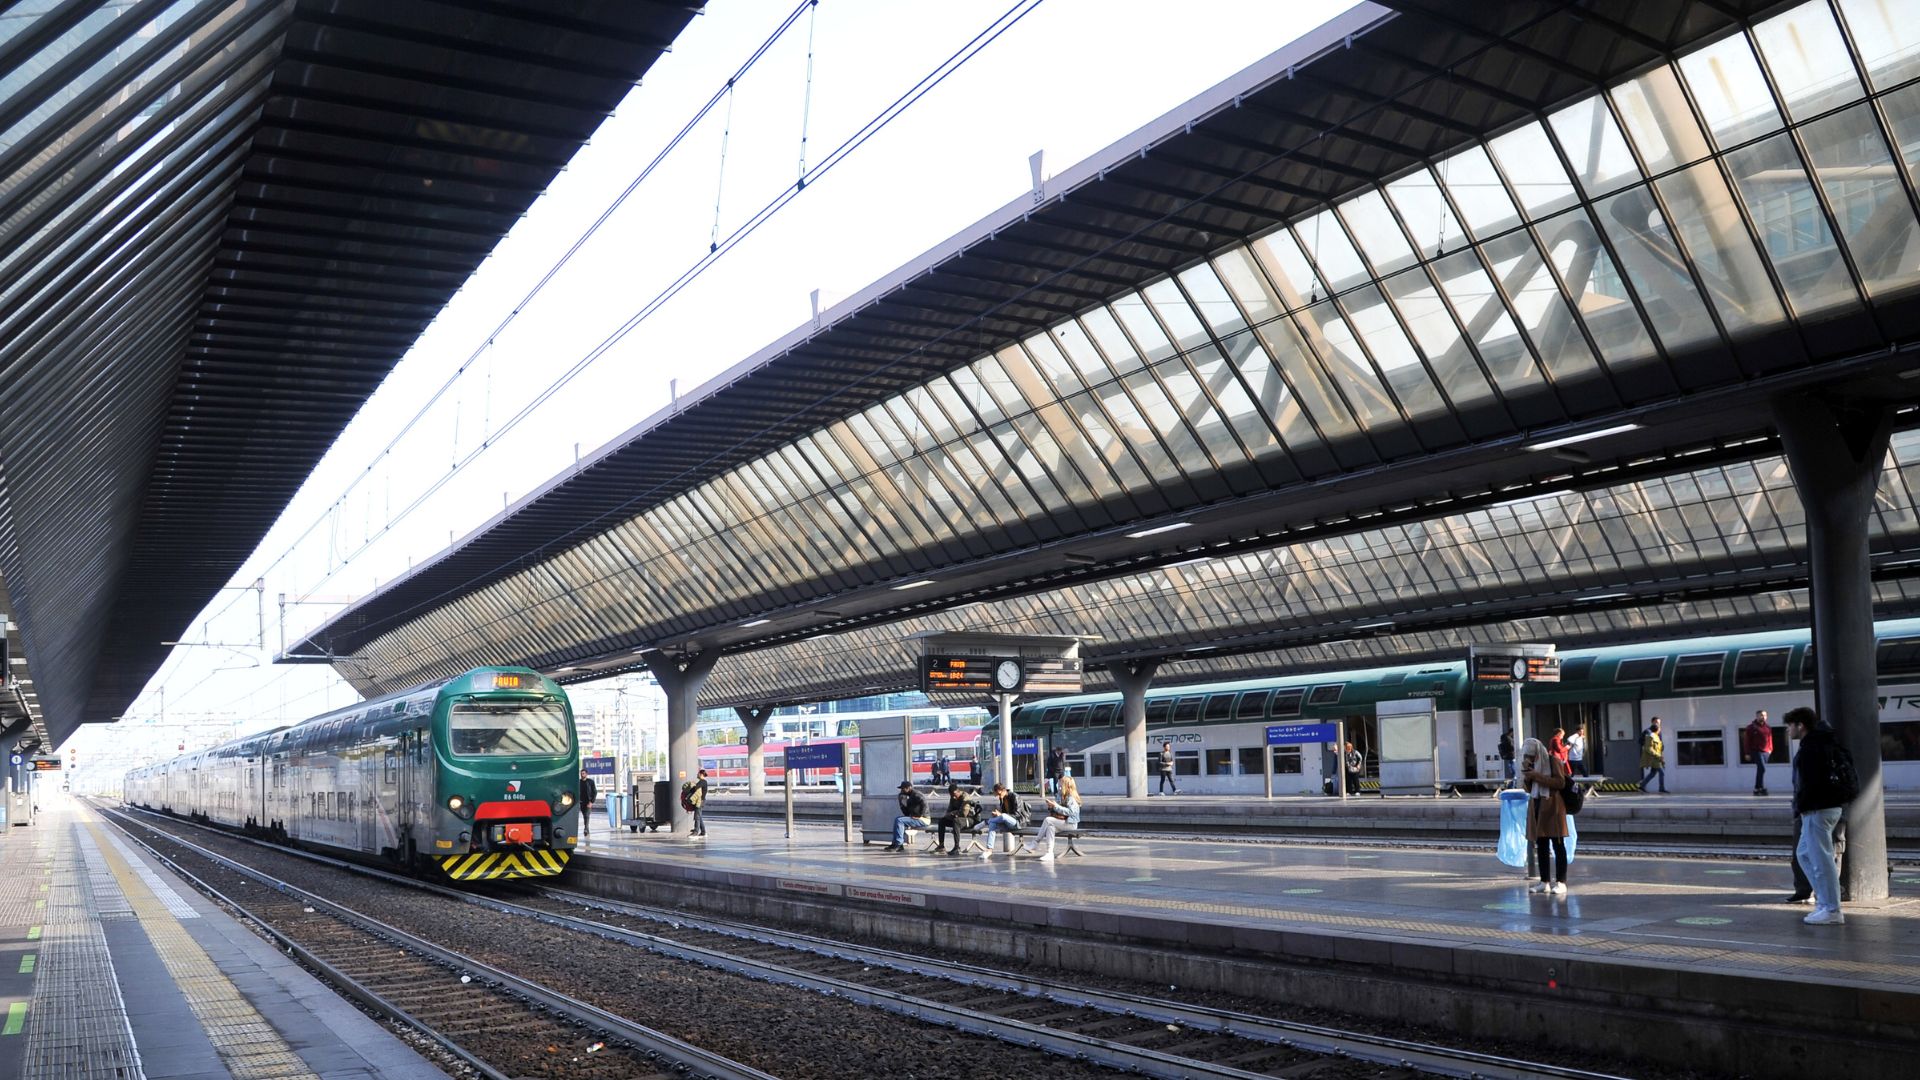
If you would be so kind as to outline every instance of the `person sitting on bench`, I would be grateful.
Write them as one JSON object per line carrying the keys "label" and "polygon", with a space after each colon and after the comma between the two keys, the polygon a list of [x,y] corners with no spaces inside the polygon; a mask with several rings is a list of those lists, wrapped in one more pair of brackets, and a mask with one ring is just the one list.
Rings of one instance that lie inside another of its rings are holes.
{"label": "person sitting on bench", "polygon": [[1033,839],[1032,845],[1026,849],[1027,854],[1038,852],[1042,862],[1052,862],[1055,857],[1054,849],[1056,833],[1062,828],[1077,831],[1080,823],[1081,805],[1077,790],[1077,784],[1072,776],[1062,777],[1059,794],[1061,800],[1046,799],[1048,815]]}
{"label": "person sitting on bench", "polygon": [[979,856],[982,860],[990,858],[999,833],[1017,834],[1020,828],[1018,817],[1020,807],[1018,796],[1001,783],[995,783],[992,790],[996,798],[997,811],[986,822],[987,839]]}
{"label": "person sitting on bench", "polygon": [[949,804],[944,815],[938,819],[938,846],[933,849],[933,853],[943,853],[946,849],[946,834],[950,828],[954,835],[953,855],[960,855],[962,833],[972,830],[978,822],[979,810],[977,802],[957,783],[950,783],[948,788]]}

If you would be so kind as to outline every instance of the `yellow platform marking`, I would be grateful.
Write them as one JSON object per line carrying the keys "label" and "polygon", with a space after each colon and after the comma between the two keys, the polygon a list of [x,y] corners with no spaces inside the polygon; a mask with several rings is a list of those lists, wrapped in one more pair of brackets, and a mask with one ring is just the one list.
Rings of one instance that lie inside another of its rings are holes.
{"label": "yellow platform marking", "polygon": [[532,849],[520,852],[486,853],[446,856],[437,859],[442,869],[451,879],[461,881],[494,880],[556,876],[562,872],[570,856],[569,852]]}
{"label": "yellow platform marking", "polygon": [[90,822],[85,826],[93,835],[100,852],[155,949],[225,1065],[238,1080],[318,1078],[241,993],[127,863],[98,824]]}

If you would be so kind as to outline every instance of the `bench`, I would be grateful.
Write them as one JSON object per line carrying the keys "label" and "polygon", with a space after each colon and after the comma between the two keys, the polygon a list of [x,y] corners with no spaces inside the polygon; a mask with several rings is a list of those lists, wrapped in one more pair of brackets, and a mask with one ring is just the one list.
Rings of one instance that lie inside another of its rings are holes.
{"label": "bench", "polygon": [[[1066,855],[1085,856],[1077,847],[1075,841],[1086,833],[1083,829],[1060,827],[1055,830],[1055,837],[1066,841]],[[1005,830],[1006,834],[1013,837],[1028,837],[1038,833],[1039,828],[1035,826]]]}
{"label": "bench", "polygon": [[[1436,791],[1454,798],[1461,797],[1464,790],[1479,793],[1491,793],[1511,785],[1518,785],[1518,780],[1509,781],[1504,778],[1455,778],[1435,781]],[[1580,784],[1588,797],[1597,796],[1609,779],[1602,775],[1581,775],[1569,778],[1574,782]]]}

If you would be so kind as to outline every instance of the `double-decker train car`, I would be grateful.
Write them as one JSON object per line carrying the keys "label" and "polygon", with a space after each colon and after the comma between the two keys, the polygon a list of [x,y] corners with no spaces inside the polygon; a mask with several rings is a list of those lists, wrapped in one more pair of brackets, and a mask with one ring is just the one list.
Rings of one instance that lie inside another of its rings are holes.
{"label": "double-decker train car", "polygon": [[[973,758],[979,729],[969,728],[917,732],[913,737],[913,774],[917,784],[931,785],[935,761],[945,759],[951,780],[972,786],[976,767]],[[710,786],[745,788],[749,782],[747,751],[744,743],[706,745],[699,748],[700,766],[708,771]],[[794,743],[769,741],[763,744],[766,782],[771,788],[785,784],[785,750]],[[857,783],[862,771],[858,737],[813,738],[808,745],[845,744],[850,773]],[[837,785],[837,774],[826,770],[815,770],[801,782],[828,785]]]}
{"label": "double-decker train car", "polygon": [[[1654,717],[1661,717],[1668,787],[1679,792],[1750,792],[1756,769],[1739,736],[1758,710],[1767,710],[1774,735],[1769,766],[1789,763],[1792,750],[1780,717],[1792,707],[1815,704],[1809,634],[1800,630],[1669,641],[1562,652],[1561,682],[1525,685],[1522,698],[1526,733],[1585,732],[1588,772],[1625,786],[1638,782],[1641,737]],[[1158,689],[1147,694],[1149,786],[1155,786],[1153,758],[1163,741],[1173,743],[1177,783],[1182,793],[1259,794],[1265,791],[1264,769],[1271,768],[1276,793],[1322,792],[1337,765],[1332,744],[1266,746],[1266,728],[1273,724],[1342,722],[1348,739],[1367,757],[1366,776],[1379,775],[1379,716],[1423,699],[1432,703],[1436,780],[1502,779],[1498,742],[1508,723],[1508,689],[1471,686],[1464,660]],[[1015,783],[1032,783],[1040,754],[1060,745],[1083,792],[1124,794],[1127,768],[1118,693],[1034,700],[1015,709],[1015,738],[1035,741],[1017,748]],[[1920,620],[1899,620],[1876,624],[1881,756],[1887,790],[1920,790]],[[983,732],[980,761],[994,760],[994,728]]]}
{"label": "double-decker train car", "polygon": [[122,798],[129,804],[322,849],[433,871],[460,881],[556,876],[566,867],[577,838],[578,747],[570,702],[560,685],[528,669],[479,668],[453,679],[375,699],[127,773]]}

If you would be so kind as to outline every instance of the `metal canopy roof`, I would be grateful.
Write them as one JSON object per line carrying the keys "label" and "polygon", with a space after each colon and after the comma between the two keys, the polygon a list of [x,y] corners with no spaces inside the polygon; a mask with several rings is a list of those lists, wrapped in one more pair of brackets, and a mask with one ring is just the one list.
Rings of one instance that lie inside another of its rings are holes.
{"label": "metal canopy roof", "polygon": [[448,299],[692,17],[702,2],[491,0],[391,3],[374,0],[28,0],[0,20],[0,407],[0,559],[54,744],[80,723],[114,719],[138,693],[189,619],[224,585],[355,412]]}
{"label": "metal canopy roof", "polygon": [[[843,650],[819,635],[1024,595],[1098,618],[1104,607],[1062,600],[1116,574],[1207,555],[1259,553],[1393,525],[1427,527],[1537,493],[1589,492],[1773,455],[1768,399],[1811,390],[1903,404],[1920,396],[1903,352],[1920,316],[1920,227],[1913,173],[1920,160],[1920,28],[1911,14],[1862,0],[1794,4],[1497,5],[1357,9],[1076,168],[634,429],[443,556],[337,617],[297,649],[355,655],[341,673],[372,690],[477,660],[529,662],[578,677],[635,664],[637,650],[771,650],[786,683],[750,686],[756,654],[723,659],[707,699],[801,700],[812,661]],[[1637,570],[1641,593],[1689,595],[1670,582],[1722,569],[1712,550]],[[1606,577],[1543,558],[1531,583],[1538,611]],[[1237,647],[1228,624],[1200,620],[1196,634],[1127,637],[1145,652]],[[1748,589],[1791,587],[1794,570],[1744,568]],[[1523,446],[1599,432],[1605,439],[1529,454]],[[1521,603],[1481,610],[1480,621],[1526,617]]]}

